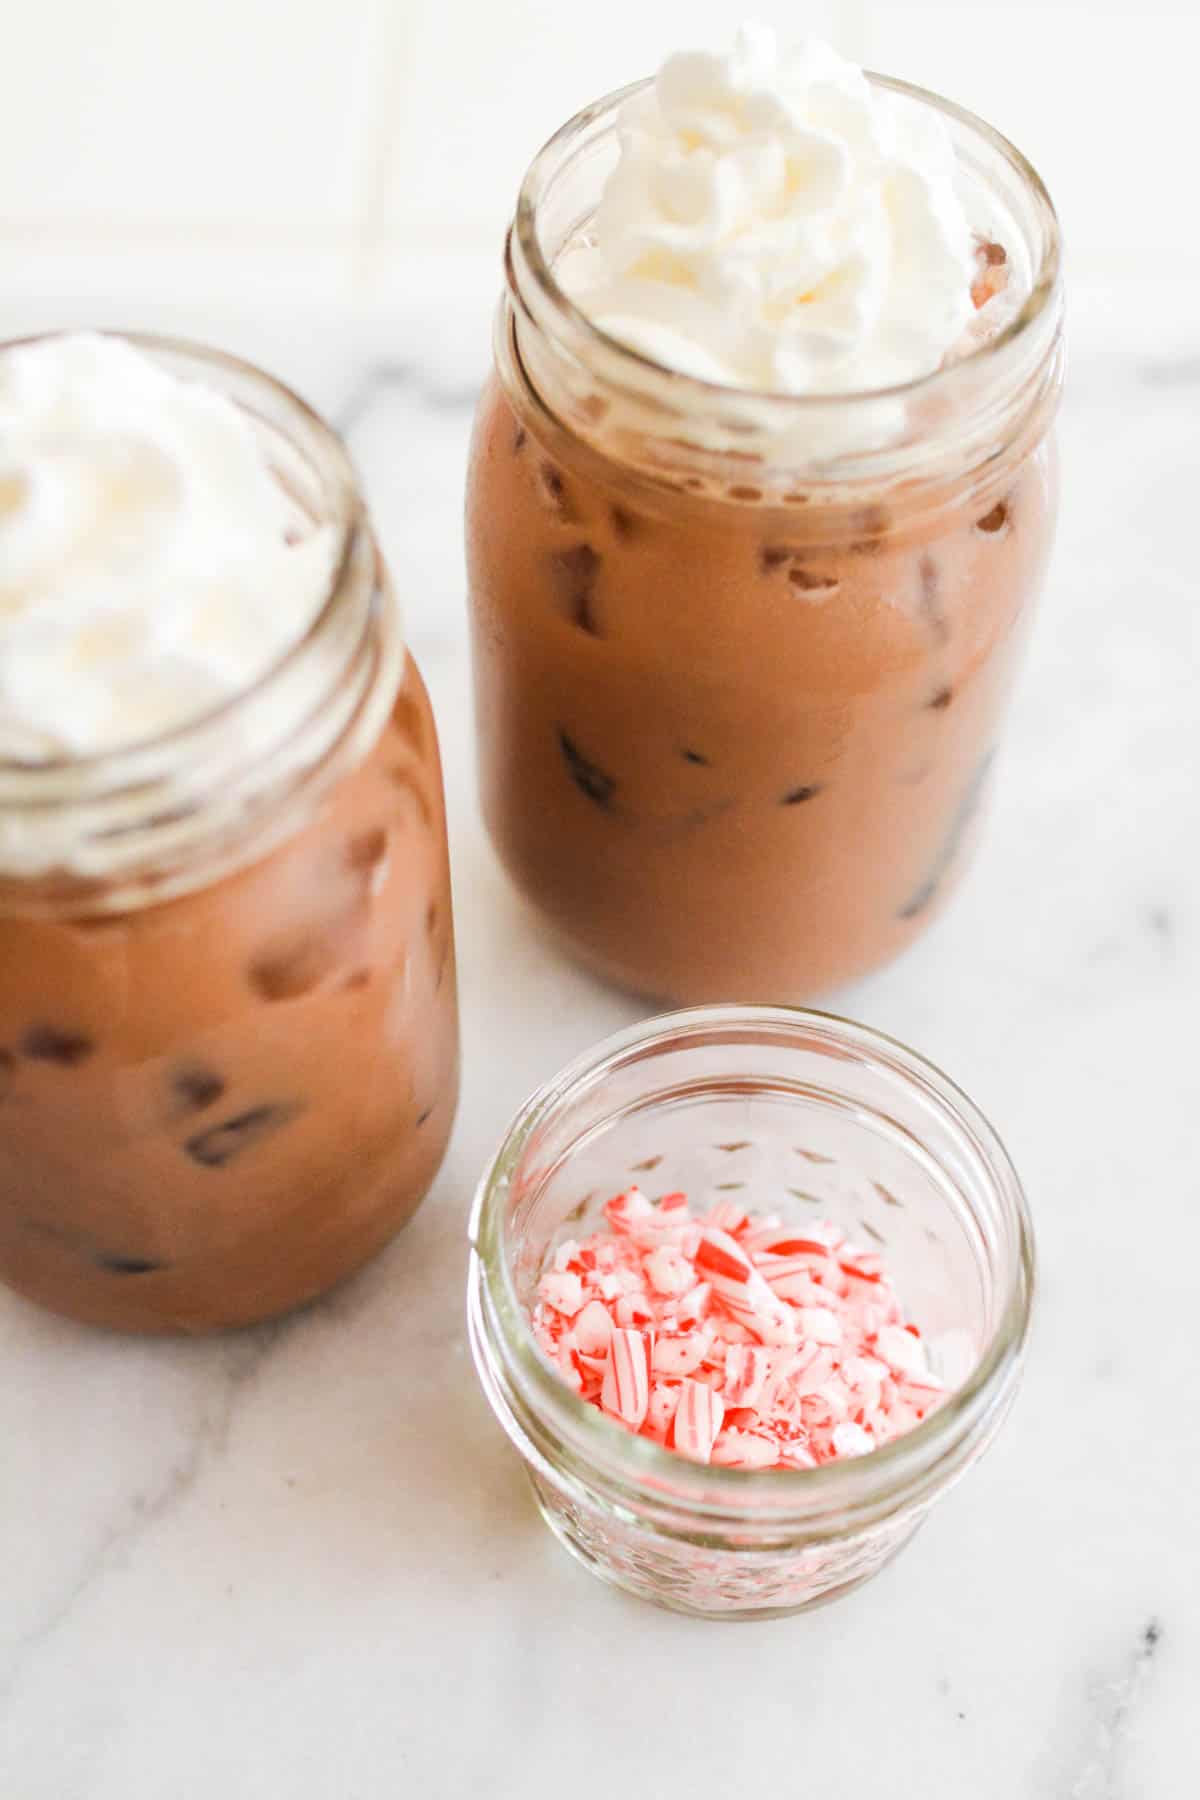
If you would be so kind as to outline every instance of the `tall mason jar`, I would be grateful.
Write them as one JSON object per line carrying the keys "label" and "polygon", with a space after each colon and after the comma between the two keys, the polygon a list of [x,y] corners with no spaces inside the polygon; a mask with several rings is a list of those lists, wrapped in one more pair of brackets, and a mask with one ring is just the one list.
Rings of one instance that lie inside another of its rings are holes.
{"label": "tall mason jar", "polygon": [[1051,428],[1062,380],[1060,238],[1042,181],[1016,149],[982,121],[930,93],[873,76],[897,106],[940,116],[952,138],[967,215],[977,222],[985,294],[1006,264],[1009,299],[937,372],[892,390],[814,397],[750,393],[674,373],[597,330],[555,280],[559,257],[582,241],[617,152],[617,114],[634,87],[585,109],[550,141],[527,173],[507,243],[506,282],[495,333],[495,370],[478,412],[468,487],[467,540],[482,806],[494,844],[511,877],[575,956],[620,986],[670,1000],[805,1000],[895,957],[926,927],[955,887],[969,856],[1054,527],[1055,481]]}
{"label": "tall mason jar", "polygon": [[426,690],[400,635],[397,606],[350,462],[338,437],[294,395],[255,369],[203,348],[143,338],[131,340],[173,374],[220,390],[249,416],[268,462],[303,514],[338,533],[335,573],[309,632],[253,686],[191,724],[115,753],[40,764],[0,763],[0,1279],[26,1296],[76,1319],[129,1330],[202,1330],[262,1319],[315,1297],[364,1262],[410,1217],[434,1179],[444,1153],[457,1097],[458,1038],[449,872],[438,747]]}

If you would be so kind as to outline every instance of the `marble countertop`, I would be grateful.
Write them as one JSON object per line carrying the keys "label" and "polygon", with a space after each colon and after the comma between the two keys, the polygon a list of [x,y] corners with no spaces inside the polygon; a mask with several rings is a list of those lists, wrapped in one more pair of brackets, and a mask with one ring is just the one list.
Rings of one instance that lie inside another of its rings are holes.
{"label": "marble countertop", "polygon": [[1064,508],[1056,561],[999,774],[996,810],[975,869],[947,917],[897,966],[839,997],[839,1007],[912,1043],[955,1074],[995,1121],[1023,1174],[1039,1226],[1042,1290],[1028,1378],[1002,1439],[892,1567],[858,1593],[810,1616],[734,1629],[671,1617],[603,1588],[560,1552],[536,1516],[522,1473],[476,1389],[461,1314],[467,1212],[477,1174],[518,1101],[562,1061],[642,1010],[564,964],[508,890],[479,830],[473,795],[458,506],[471,403],[486,358],[489,287],[439,298],[427,282],[363,329],[334,321],[174,317],[168,322],[260,355],[344,424],[363,470],[441,722],[452,833],[466,1069],[461,1115],[441,1178],[417,1220],[363,1276],[299,1318],[217,1341],[146,1344],[81,1330],[0,1295],[0,1584],[0,1792],[6,1800],[444,1800],[579,1795],[834,1795],[869,1800],[1182,1800],[1200,1789],[1194,1698],[1200,1675],[1195,1293],[1200,1254],[1197,1061],[1189,1017],[1200,990],[1200,623],[1194,570],[1200,430],[1200,294],[1179,287],[1150,315],[1101,283],[1077,300],[1076,350],[1062,424]]}

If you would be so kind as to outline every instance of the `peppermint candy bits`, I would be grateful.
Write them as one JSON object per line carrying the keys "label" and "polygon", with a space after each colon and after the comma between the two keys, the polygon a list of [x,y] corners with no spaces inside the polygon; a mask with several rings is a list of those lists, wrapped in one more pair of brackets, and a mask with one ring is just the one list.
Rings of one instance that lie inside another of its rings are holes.
{"label": "peppermint candy bits", "polygon": [[620,1423],[698,1462],[741,1468],[810,1468],[837,1458],[863,1455],[918,1423],[945,1398],[941,1381],[929,1368],[919,1329],[906,1319],[877,1254],[850,1241],[829,1221],[807,1226],[802,1233],[722,1200],[705,1215],[693,1217],[685,1195],[673,1192],[654,1203],[634,1186],[607,1202],[606,1225],[582,1243],[559,1244],[541,1277],[530,1321],[537,1343],[562,1379],[584,1400]]}

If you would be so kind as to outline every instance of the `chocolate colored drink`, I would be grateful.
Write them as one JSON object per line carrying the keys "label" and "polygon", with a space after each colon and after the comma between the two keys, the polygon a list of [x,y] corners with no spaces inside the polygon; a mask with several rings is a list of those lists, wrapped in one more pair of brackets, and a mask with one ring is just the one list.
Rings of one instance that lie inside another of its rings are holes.
{"label": "chocolate colored drink", "polygon": [[[0,1278],[29,1297],[77,1319],[133,1330],[205,1329],[263,1319],[318,1295],[366,1260],[409,1218],[434,1179],[447,1143],[457,1092],[457,1027],[450,891],[439,761],[433,720],[420,674],[395,637],[395,604],[335,440],[265,379],[236,369],[238,382],[303,450],[292,488],[310,522],[346,510],[330,588],[298,651],[214,713],[149,746],[130,803],[129,763],[143,748],[0,769]],[[204,355],[162,351],[164,357],[206,377]]]}
{"label": "chocolate colored drink", "polygon": [[[656,365],[657,314],[633,356],[565,300],[555,272],[581,241],[575,227],[613,123],[603,110],[551,145],[532,171],[509,248],[509,289],[497,336],[497,371],[481,402],[468,487],[467,534],[483,811],[507,870],[573,953],[609,979],[647,995],[683,1000],[802,1000],[844,983],[901,951],[935,916],[964,869],[993,766],[1003,712],[1051,542],[1055,487],[1047,433],[1058,385],[1056,306],[1033,321],[1024,344],[1012,324],[967,325],[960,358],[910,386],[900,403],[860,394],[750,396]],[[980,239],[964,282],[982,321],[1008,270],[1004,244]]]}

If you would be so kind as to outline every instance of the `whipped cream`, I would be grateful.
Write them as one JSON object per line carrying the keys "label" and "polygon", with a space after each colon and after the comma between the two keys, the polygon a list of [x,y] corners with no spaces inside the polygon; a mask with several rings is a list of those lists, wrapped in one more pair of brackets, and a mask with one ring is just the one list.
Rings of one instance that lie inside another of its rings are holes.
{"label": "whipped cream", "polygon": [[871,85],[862,71],[816,40],[785,57],[766,28],[744,27],[731,53],[685,52],[668,57],[652,84],[624,105],[619,120],[620,155],[585,239],[564,253],[556,273],[566,292],[602,331],[672,370],[721,384],[767,392],[829,395],[908,383],[936,369],[972,323],[973,238],[957,188],[954,149],[940,118]]}
{"label": "whipped cream", "polygon": [[38,762],[95,755],[135,744],[187,723],[249,687],[306,633],[328,593],[339,537],[333,526],[314,527],[271,472],[250,420],[229,399],[198,382],[179,380],[122,340],[80,333],[47,339],[0,353],[0,761]]}

